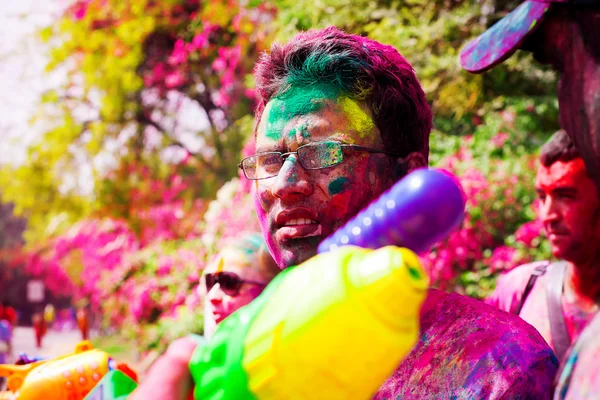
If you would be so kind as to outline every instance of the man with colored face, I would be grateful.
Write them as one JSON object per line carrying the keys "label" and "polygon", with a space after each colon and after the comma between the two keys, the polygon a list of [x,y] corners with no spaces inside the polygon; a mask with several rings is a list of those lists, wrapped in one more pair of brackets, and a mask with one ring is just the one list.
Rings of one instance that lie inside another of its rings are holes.
{"label": "man with colored face", "polygon": [[[261,100],[257,109],[255,131],[257,152],[239,163],[246,177],[254,181],[255,205],[267,246],[281,269],[300,264],[316,255],[318,244],[406,174],[427,164],[432,116],[423,91],[410,64],[393,48],[362,37],[347,34],[333,28],[299,34],[284,46],[274,45],[270,54],[263,55],[255,69],[256,87]],[[375,395],[376,399],[428,399],[435,398],[536,399],[549,398],[558,361],[537,331],[519,318],[467,297],[430,290],[421,311],[421,337],[414,349]],[[193,346],[189,340],[175,343],[158,369],[147,377],[151,384],[176,389],[188,374],[176,373],[188,357],[184,356]],[[142,399],[143,387],[137,398]]]}
{"label": "man with colored face", "polygon": [[[511,13],[481,35],[467,44],[461,52],[460,59],[462,66],[470,72],[479,73],[488,70],[509,57],[518,49],[532,51],[539,62],[552,65],[560,74],[558,89],[558,98],[560,111],[559,122],[572,138],[587,167],[587,174],[600,190],[600,101],[600,18],[600,0],[527,0]],[[588,339],[586,346],[574,345],[581,357],[569,357],[572,363],[569,368],[562,368],[567,377],[562,377],[556,393],[566,393],[571,371],[575,374],[587,374],[588,382],[596,380],[596,389],[588,391],[589,386],[575,388],[572,392],[578,395],[585,391],[593,398],[600,398],[600,367],[583,362],[579,365],[577,359],[594,359],[583,352],[600,347],[600,324],[595,324],[596,332],[585,337],[596,337],[595,342]],[[584,382],[585,378],[577,381]]]}
{"label": "man with colored face", "polygon": [[[426,166],[431,114],[422,89],[410,65],[395,49],[364,38],[346,34],[333,28],[299,34],[288,45],[272,47],[271,54],[262,56],[255,70],[257,89],[262,101],[257,110],[256,144],[258,153],[241,161],[241,165],[247,178],[255,180],[254,193],[256,210],[270,251],[281,268],[300,264],[316,254],[318,243],[342,225],[409,171]],[[557,363],[551,351],[533,328],[520,320],[470,298],[431,290],[421,312],[421,339],[412,352],[381,388],[374,398],[548,398]]]}
{"label": "man with colored face", "polygon": [[545,229],[555,258],[564,261],[552,263],[545,261],[520,266],[499,279],[496,290],[487,301],[503,310],[519,315],[537,329],[551,346],[559,358],[564,357],[570,343],[576,338],[598,308],[595,302],[600,292],[600,204],[594,183],[588,175],[583,161],[568,135],[563,131],[558,131],[542,149],[536,180],[536,188],[539,197],[538,216]]}

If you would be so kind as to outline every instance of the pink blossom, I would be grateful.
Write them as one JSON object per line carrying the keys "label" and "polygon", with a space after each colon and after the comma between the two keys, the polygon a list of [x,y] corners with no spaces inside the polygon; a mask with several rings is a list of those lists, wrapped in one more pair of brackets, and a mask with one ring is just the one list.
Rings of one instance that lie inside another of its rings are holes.
{"label": "pink blossom", "polygon": [[506,142],[510,137],[509,133],[504,132],[500,132],[495,136],[491,139],[491,143],[498,148],[502,148]]}
{"label": "pink blossom", "polygon": [[501,112],[502,120],[503,118],[504,122],[509,123],[509,124],[514,122],[516,118],[516,113],[513,111],[506,110]]}
{"label": "pink blossom", "polygon": [[173,269],[174,262],[172,258],[167,256],[162,256],[158,261],[159,266],[156,271],[157,275],[161,276],[168,275],[171,271],[172,267]]}
{"label": "pink blossom", "polygon": [[208,35],[204,32],[201,33],[196,35],[195,35],[191,43],[192,43],[192,47],[195,51],[196,50],[204,48],[208,45]]}
{"label": "pink blossom", "polygon": [[167,62],[171,65],[178,65],[182,64],[186,62],[188,58],[188,54],[187,54],[184,41],[182,39],[178,39],[175,43],[173,50]]}
{"label": "pink blossom", "polygon": [[184,81],[182,74],[178,71],[173,71],[175,72],[168,73],[165,78],[165,86],[170,89],[173,88],[177,87],[182,85]]}
{"label": "pink blossom", "polygon": [[74,4],[73,9],[73,16],[75,20],[79,21],[81,20],[86,16],[91,0],[79,0],[78,2]]}
{"label": "pink blossom", "polygon": [[515,263],[515,257],[516,249],[508,246],[500,246],[494,250],[491,257],[487,261],[489,264],[490,269],[494,272],[501,271],[507,271],[512,269],[516,266]]}
{"label": "pink blossom", "polygon": [[533,241],[541,235],[542,228],[542,224],[539,220],[535,220],[524,224],[515,232],[515,239],[529,247],[531,247]]}
{"label": "pink blossom", "polygon": [[220,72],[224,70],[227,66],[226,60],[220,57],[218,57],[213,61],[212,65],[212,69],[217,72]]}

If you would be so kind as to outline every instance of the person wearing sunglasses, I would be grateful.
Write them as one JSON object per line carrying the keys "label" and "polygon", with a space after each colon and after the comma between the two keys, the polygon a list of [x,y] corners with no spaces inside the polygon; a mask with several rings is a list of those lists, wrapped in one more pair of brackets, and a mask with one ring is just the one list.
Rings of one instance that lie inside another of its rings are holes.
{"label": "person wearing sunglasses", "polygon": [[222,249],[216,257],[206,268],[202,277],[200,286],[201,294],[204,298],[204,334],[207,338],[211,337],[217,325],[235,311],[248,304],[261,294],[268,284],[280,271],[269,254],[261,234],[257,233],[249,233],[232,240]]}

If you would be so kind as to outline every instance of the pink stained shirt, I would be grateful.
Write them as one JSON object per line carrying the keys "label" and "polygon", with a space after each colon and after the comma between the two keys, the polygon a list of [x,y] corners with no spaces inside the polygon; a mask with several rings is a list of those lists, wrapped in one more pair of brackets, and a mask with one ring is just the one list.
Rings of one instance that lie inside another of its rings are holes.
{"label": "pink stained shirt", "polygon": [[552,351],[534,328],[516,316],[508,314],[477,300],[456,294],[449,294],[431,289],[421,311],[421,337],[414,349],[374,396],[375,400],[394,399],[550,399],[552,386],[558,363]]}
{"label": "pink stained shirt", "polygon": [[567,355],[562,365],[557,386],[554,397],[555,400],[594,400],[600,398],[600,312],[596,316],[582,332]]}
{"label": "pink stained shirt", "polygon": [[[503,275],[498,279],[496,288],[492,295],[485,300],[487,303],[510,313],[516,313],[519,304],[528,281],[536,267],[549,262],[541,261],[520,266]],[[548,284],[548,273],[538,277],[521,310],[520,317],[537,329],[549,345],[553,348],[547,301],[546,288]],[[581,311],[575,304],[567,302],[563,295],[562,299],[562,310],[568,333],[572,341],[579,335],[590,319],[592,315]]]}

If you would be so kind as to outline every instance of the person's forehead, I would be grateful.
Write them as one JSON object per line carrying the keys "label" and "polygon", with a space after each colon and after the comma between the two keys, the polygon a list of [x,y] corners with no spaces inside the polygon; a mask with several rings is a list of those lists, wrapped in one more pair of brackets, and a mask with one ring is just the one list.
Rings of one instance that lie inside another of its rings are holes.
{"label": "person's forehead", "polygon": [[283,96],[277,97],[268,102],[260,121],[257,133],[257,145],[261,146],[270,142],[284,141],[309,142],[316,138],[329,136],[335,134],[339,136],[339,140],[350,142],[361,141],[365,144],[379,138],[370,110],[363,102],[359,102],[331,89],[308,89],[305,94],[300,88]]}
{"label": "person's forehead", "polygon": [[577,158],[569,161],[557,161],[547,167],[541,164],[539,165],[536,176],[536,187],[543,189],[551,189],[555,187],[573,187],[580,186],[590,179],[587,175],[585,165],[581,158]]}

